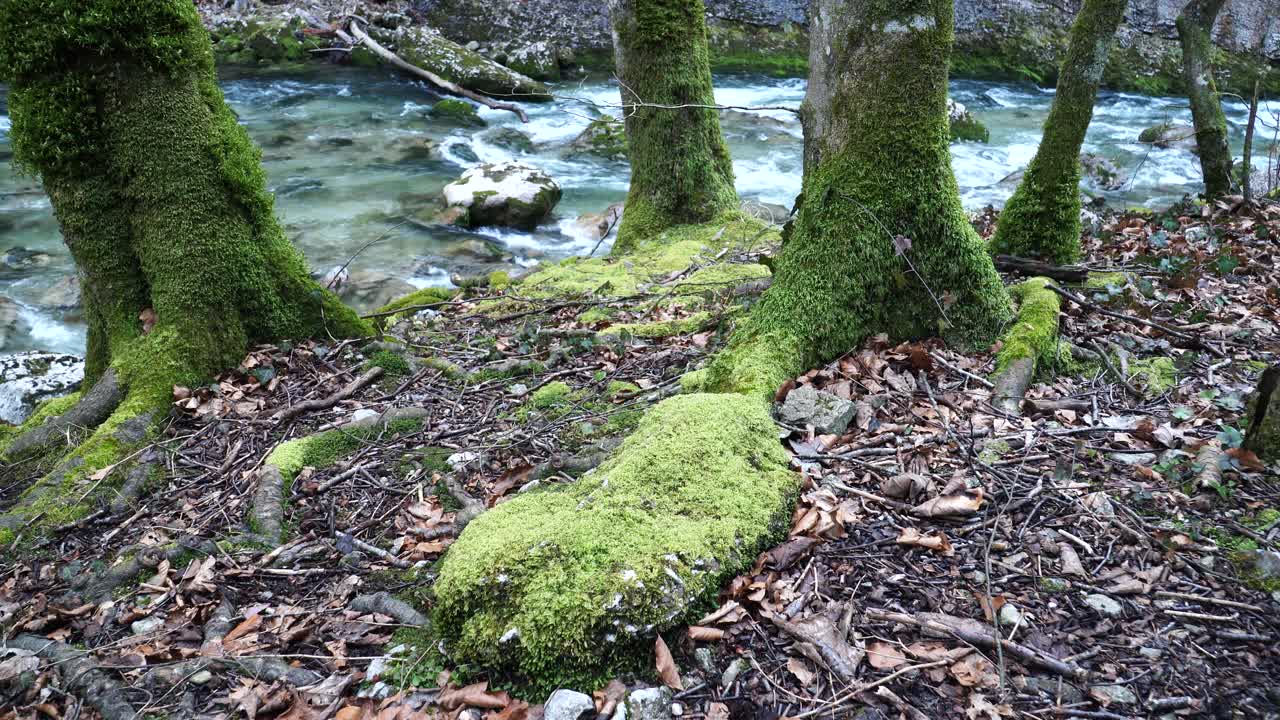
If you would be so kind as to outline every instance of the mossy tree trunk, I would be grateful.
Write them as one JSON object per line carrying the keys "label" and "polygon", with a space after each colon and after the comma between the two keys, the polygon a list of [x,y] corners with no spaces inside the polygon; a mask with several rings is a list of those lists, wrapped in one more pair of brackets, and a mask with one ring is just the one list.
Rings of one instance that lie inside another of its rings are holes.
{"label": "mossy tree trunk", "polygon": [[1009,299],[981,240],[966,219],[950,163],[947,107],[948,63],[953,37],[953,8],[950,0],[890,0],[886,2],[816,0],[811,7],[811,74],[802,112],[805,134],[803,200],[790,237],[781,250],[771,288],[712,366],[709,379],[712,387],[771,397],[777,387],[806,368],[854,348],[865,336],[882,332],[899,339],[941,335],[971,346],[991,342],[1011,315]]}
{"label": "mossy tree trunk", "polygon": [[0,0],[0,77],[11,84],[9,105],[16,162],[42,179],[83,283],[88,324],[87,385],[109,375],[121,387],[119,408],[74,454],[77,478],[116,461],[121,423],[166,408],[175,384],[197,383],[237,363],[252,342],[315,334],[350,335],[366,332],[365,323],[309,277],[303,260],[277,223],[257,151],[225,102],[216,83],[209,40],[190,0],[55,0],[35,5],[17,0]]}
{"label": "mossy tree trunk", "polygon": [[730,157],[723,138],[717,111],[708,107],[714,104],[703,0],[610,0],[617,74],[619,78],[632,176],[630,189],[613,252],[624,253],[671,226],[704,222],[738,206]]}
{"label": "mossy tree trunk", "polygon": [[1213,198],[1229,193],[1231,186],[1230,173],[1232,161],[1227,141],[1227,124],[1213,75],[1213,58],[1215,50],[1211,36],[1213,25],[1226,0],[1190,0],[1176,21],[1183,57],[1182,71],[1190,102],[1206,197]]}
{"label": "mossy tree trunk", "polygon": [[993,251],[1005,254],[1040,258],[1063,264],[1073,262],[1080,257],[1079,185],[1081,177],[1079,155],[1093,112],[1094,104],[1114,35],[1124,16],[1127,0],[1085,0],[1071,30],[1069,46],[1059,74],[1056,93],[1037,152],[1015,192],[1006,204],[992,242]]}

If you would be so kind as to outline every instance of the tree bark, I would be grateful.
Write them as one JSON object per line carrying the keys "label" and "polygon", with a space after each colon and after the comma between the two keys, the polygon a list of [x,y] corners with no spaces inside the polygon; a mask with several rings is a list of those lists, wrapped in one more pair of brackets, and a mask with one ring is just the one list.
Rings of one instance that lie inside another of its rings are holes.
{"label": "tree bark", "polygon": [[630,189],[613,252],[622,254],[674,225],[708,222],[723,212],[738,208],[731,162],[714,105],[703,1],[699,0],[610,0],[617,75],[621,85],[621,93],[632,176]]}
{"label": "tree bark", "polygon": [[258,152],[224,100],[215,79],[210,42],[190,0],[51,0],[33,5],[21,0],[0,0],[0,79],[9,83],[15,162],[40,175],[82,279],[88,324],[87,387],[111,371],[122,397],[118,408],[79,449],[64,481],[87,477],[132,451],[118,442],[116,431],[129,418],[160,417],[171,400],[173,385],[198,383],[239,362],[251,344],[280,338],[325,334],[348,336],[369,331],[365,323],[309,277],[302,255],[289,243],[275,218]]}
{"label": "tree bark", "polygon": [[1123,18],[1127,0],[1085,0],[1071,30],[1069,46],[1060,71],[1056,93],[1037,152],[1018,187],[1002,212],[992,244],[993,252],[1042,258],[1060,264],[1074,262],[1080,258],[1080,149],[1091,121],[1095,101],[1114,35]]}
{"label": "tree bark", "polygon": [[1190,102],[1205,190],[1205,197],[1211,199],[1229,193],[1231,187],[1230,172],[1232,161],[1227,141],[1227,125],[1213,75],[1213,54],[1215,50],[1211,35],[1212,29],[1225,0],[1191,0],[1176,20],[1183,57],[1183,76]]}
{"label": "tree bark", "polygon": [[776,263],[774,282],[726,350],[711,366],[710,387],[771,397],[778,386],[807,367],[852,349],[866,336],[880,332],[899,339],[940,335],[969,346],[992,342],[1011,314],[1008,297],[981,240],[965,218],[950,162],[947,107],[948,65],[953,36],[953,8],[950,0],[891,0],[887,2],[815,0],[811,6],[811,74],[802,112],[805,134],[803,195],[794,228]]}

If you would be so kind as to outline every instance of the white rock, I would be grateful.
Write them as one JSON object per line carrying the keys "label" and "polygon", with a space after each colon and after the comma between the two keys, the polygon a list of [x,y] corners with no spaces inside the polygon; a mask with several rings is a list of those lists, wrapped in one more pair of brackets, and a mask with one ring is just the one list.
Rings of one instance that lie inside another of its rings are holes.
{"label": "white rock", "polygon": [[83,379],[85,365],[79,357],[36,351],[0,356],[0,422],[19,424],[25,420],[41,402],[76,391]]}
{"label": "white rock", "polygon": [[672,693],[667,687],[655,687],[633,691],[627,698],[628,715],[634,720],[670,720],[672,716]]}
{"label": "white rock", "polygon": [[561,198],[561,188],[551,177],[538,168],[518,162],[504,162],[477,166],[466,171],[459,180],[446,186],[443,191],[447,206],[467,208],[469,226],[496,225],[532,229],[549,215]]}
{"label": "white rock", "polygon": [[446,460],[447,464],[456,471],[464,468],[480,460],[479,453],[472,451],[462,451],[464,452],[455,453],[449,456]]}
{"label": "white rock", "polygon": [[148,634],[160,628],[164,625],[164,618],[154,616],[151,616],[132,622],[130,628],[133,633],[137,635],[143,635]]}
{"label": "white rock", "polygon": [[1096,593],[1086,596],[1084,602],[1096,611],[1103,615],[1110,617],[1119,617],[1123,612],[1123,606],[1116,600],[1106,595]]}
{"label": "white rock", "polygon": [[544,720],[583,720],[595,717],[595,707],[593,699],[589,696],[576,691],[565,689],[561,689],[554,692],[544,705]]}
{"label": "white rock", "polygon": [[350,422],[355,423],[359,423],[370,422],[377,419],[380,414],[374,410],[366,408],[362,408],[357,410],[351,415]]}

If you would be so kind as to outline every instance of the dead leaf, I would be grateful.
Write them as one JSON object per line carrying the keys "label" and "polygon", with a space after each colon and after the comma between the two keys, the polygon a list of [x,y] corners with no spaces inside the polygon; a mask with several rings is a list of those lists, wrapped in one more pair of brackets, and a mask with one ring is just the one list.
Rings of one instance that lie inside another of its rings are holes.
{"label": "dead leaf", "polygon": [[363,714],[363,710],[356,706],[346,706],[339,710],[335,715],[335,720],[359,720]]}
{"label": "dead leaf", "polygon": [[941,495],[916,506],[912,511],[915,515],[928,518],[966,516],[973,514],[981,507],[984,497],[983,488],[976,488],[949,495]]}
{"label": "dead leaf", "polygon": [[796,537],[769,551],[765,554],[766,564],[771,569],[780,571],[789,567],[806,554],[820,540],[810,537]]}
{"label": "dead leaf", "polygon": [[866,646],[866,656],[869,664],[876,669],[892,669],[906,662],[906,659],[901,650],[895,646],[882,641],[875,641]]}
{"label": "dead leaf", "polygon": [[153,308],[146,308],[138,315],[139,319],[142,323],[142,331],[144,335],[149,333],[158,321],[158,317]]}
{"label": "dead leaf", "polygon": [[598,715],[612,716],[615,710],[626,694],[627,690],[625,685],[615,678],[608,683],[605,687],[593,693]]}
{"label": "dead leaf", "polygon": [[896,542],[900,545],[915,546],[935,551],[949,557],[954,555],[954,549],[945,535],[939,531],[935,531],[923,536],[917,529],[910,527],[904,527]]}
{"label": "dead leaf", "polygon": [[979,653],[971,653],[951,665],[949,669],[959,684],[966,687],[995,687],[999,685],[999,680],[995,673],[993,664]]}
{"label": "dead leaf", "polygon": [[730,712],[728,706],[723,703],[712,703],[708,706],[704,720],[730,720]]}
{"label": "dead leaf", "polygon": [[255,613],[250,615],[229,632],[223,639],[223,644],[231,642],[255,630],[261,626],[263,618],[260,614]]}
{"label": "dead leaf", "polygon": [[793,674],[803,687],[807,687],[811,685],[815,679],[816,675],[801,658],[791,657],[786,664],[787,670]]}
{"label": "dead leaf", "polygon": [[716,642],[722,639],[724,635],[724,631],[716,628],[701,626],[689,626],[687,632],[689,638],[696,642]]}
{"label": "dead leaf", "polygon": [[491,693],[487,691],[487,681],[482,681],[460,688],[446,689],[440,693],[437,701],[444,709],[451,710],[466,706],[497,710],[506,707],[510,700],[505,692]]}
{"label": "dead leaf", "polygon": [[672,656],[663,638],[659,635],[656,639],[655,645],[656,667],[657,673],[663,684],[672,689],[678,691],[684,689],[679,673]]}
{"label": "dead leaf", "polygon": [[980,693],[973,693],[970,698],[970,706],[966,711],[966,716],[971,720],[999,720],[1006,717],[1014,717],[1014,712],[1011,706],[1007,704],[994,705]]}

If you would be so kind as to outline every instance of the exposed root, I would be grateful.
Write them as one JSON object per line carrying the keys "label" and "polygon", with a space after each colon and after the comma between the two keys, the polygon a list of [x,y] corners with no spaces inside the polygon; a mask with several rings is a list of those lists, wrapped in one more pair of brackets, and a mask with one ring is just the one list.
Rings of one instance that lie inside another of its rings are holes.
{"label": "exposed root", "polygon": [[216,549],[212,542],[202,538],[182,537],[175,544],[165,547],[142,547],[131,557],[108,568],[102,572],[81,575],[73,585],[73,593],[86,601],[98,602],[109,598],[113,591],[122,586],[135,580],[144,571],[156,568],[165,560],[173,562],[192,553],[207,555],[215,553]]}
{"label": "exposed root", "polygon": [[1010,294],[1021,302],[1014,324],[1003,337],[1003,346],[997,358],[997,371],[993,378],[992,405],[1002,412],[1015,416],[1021,414],[1023,398],[1035,374],[1037,362],[1052,355],[1056,342],[1060,304],[1056,295],[1045,288],[1051,284],[1047,278],[1033,278],[1012,289]]}
{"label": "exposed root", "polygon": [[255,486],[248,515],[248,523],[252,532],[270,545],[279,545],[283,539],[283,521],[285,481],[280,468],[274,464],[266,463],[257,471]]}
{"label": "exposed root", "polygon": [[[106,720],[134,720],[138,717],[137,712],[125,697],[122,684],[112,678],[101,670],[97,664],[87,657],[85,652],[56,641],[30,634],[22,634],[0,643],[0,647],[24,650],[34,654],[58,672],[67,690],[99,713]],[[7,682],[19,680],[15,677]]]}
{"label": "exposed root", "polygon": [[108,370],[98,382],[68,411],[60,415],[47,419],[45,423],[14,438],[5,451],[5,457],[11,461],[21,460],[47,451],[57,446],[69,444],[73,434],[95,428],[102,424],[122,402],[123,395],[114,370]]}
{"label": "exposed root", "polygon": [[1014,272],[1029,276],[1045,276],[1062,282],[1075,283],[1085,283],[1088,279],[1089,269],[1079,265],[1057,265],[1033,259],[1008,255],[995,255],[994,260],[997,269],[1006,272]]}
{"label": "exposed root", "polygon": [[1250,401],[1250,411],[1248,417],[1248,427],[1244,446],[1268,461],[1280,459],[1280,395],[1276,391],[1280,384],[1280,366],[1273,365],[1264,370],[1258,384],[1257,389]]}

